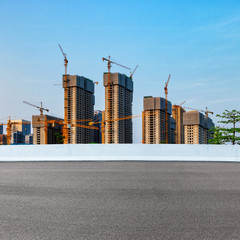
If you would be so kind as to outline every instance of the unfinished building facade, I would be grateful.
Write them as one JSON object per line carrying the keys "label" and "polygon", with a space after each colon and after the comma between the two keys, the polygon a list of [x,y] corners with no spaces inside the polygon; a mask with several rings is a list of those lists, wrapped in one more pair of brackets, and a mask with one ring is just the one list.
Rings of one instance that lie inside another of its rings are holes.
{"label": "unfinished building facade", "polygon": [[56,123],[59,122],[63,122],[63,119],[62,119],[47,115],[33,115],[32,117],[33,137],[33,144],[38,144],[36,145],[45,144],[56,144],[58,143],[57,140],[55,133],[57,133],[61,134],[62,128],[62,124]]}
{"label": "unfinished building facade", "polygon": [[211,131],[214,126],[215,128],[215,125],[212,120],[212,119],[207,116],[209,115],[205,115],[204,118],[205,123],[204,132],[204,143],[207,144],[208,144],[210,139],[212,139],[214,134],[213,131]]}
{"label": "unfinished building facade", "polygon": [[98,122],[98,123],[94,125],[99,129],[94,130],[94,143],[102,143],[102,139],[101,126],[102,116],[103,112],[99,110],[95,110],[94,113],[94,122]]}
{"label": "unfinished building facade", "polygon": [[[76,126],[76,124],[84,125],[88,126],[88,123],[93,120],[94,108],[95,101],[94,94],[94,85],[93,81],[86,78],[82,76],[72,75],[67,75],[67,80],[68,104],[67,108],[68,110],[67,117],[69,125],[69,143],[73,144],[82,143],[90,143],[94,141],[94,130],[80,127]],[[65,75],[63,75],[63,87],[64,85],[64,79]]]}
{"label": "unfinished building facade", "polygon": [[105,143],[109,144],[112,143],[120,144],[123,143],[132,143],[133,139],[132,118],[128,118],[130,119],[116,120],[120,118],[131,117],[132,115],[133,89],[133,82],[130,78],[123,74],[117,73],[110,73],[110,89],[108,86],[108,81],[109,73],[104,73],[103,78],[103,82],[105,89],[105,106],[104,117],[106,122],[105,125]]}
{"label": "unfinished building facade", "polygon": [[7,135],[5,134],[0,134],[0,145],[7,145]]}
{"label": "unfinished building facade", "polygon": [[210,118],[201,113],[197,111],[190,111],[184,113],[183,116],[184,133],[185,139],[185,144],[208,144],[208,140],[212,137],[212,134],[210,130],[214,125],[214,124]]}
{"label": "unfinished building facade", "polygon": [[[166,143],[166,124],[168,124],[168,133],[167,131],[169,141],[167,142],[170,143],[175,143],[175,120],[171,118],[172,109],[172,105],[170,101],[167,102],[167,111],[166,113],[165,99],[160,97],[145,96],[143,100],[143,104],[144,110],[142,114],[142,143],[149,144],[157,144]],[[166,123],[166,114],[168,114],[168,120]]]}
{"label": "unfinished building facade", "polygon": [[177,105],[173,105],[172,108],[172,116],[175,120],[176,124],[175,135],[175,143],[178,144],[184,144],[184,133],[183,118],[183,114],[185,111],[181,106]]}

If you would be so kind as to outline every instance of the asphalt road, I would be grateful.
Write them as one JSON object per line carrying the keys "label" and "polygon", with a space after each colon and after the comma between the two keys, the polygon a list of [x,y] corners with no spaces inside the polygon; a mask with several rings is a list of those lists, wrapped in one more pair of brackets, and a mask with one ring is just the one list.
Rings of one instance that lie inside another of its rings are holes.
{"label": "asphalt road", "polygon": [[240,163],[159,162],[22,162],[0,163],[0,240],[29,240],[42,239],[57,240],[88,239],[105,240],[132,239],[137,240],[160,239],[202,239],[224,239],[240,239]]}

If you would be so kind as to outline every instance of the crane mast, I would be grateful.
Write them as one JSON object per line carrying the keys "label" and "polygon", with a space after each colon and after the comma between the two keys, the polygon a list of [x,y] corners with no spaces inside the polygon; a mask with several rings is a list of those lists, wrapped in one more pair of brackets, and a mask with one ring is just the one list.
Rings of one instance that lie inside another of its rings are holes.
{"label": "crane mast", "polygon": [[67,75],[67,70],[68,62],[67,58],[66,53],[64,53],[60,44],[58,44],[61,51],[64,57],[64,61],[65,71],[63,87],[64,89],[64,121],[63,130],[64,144],[68,144],[69,140],[69,133],[68,124],[69,126],[68,119],[68,91],[67,84],[68,80]]}
{"label": "crane mast", "polygon": [[9,115],[9,119],[7,123],[7,129],[6,127],[7,137],[7,145],[10,145],[11,143],[11,128],[12,124],[11,123],[11,119]]}
{"label": "crane mast", "polygon": [[170,73],[167,81],[165,84],[164,90],[165,92],[165,126],[166,140],[166,144],[168,144],[168,103],[167,99],[168,91],[168,85],[171,75]]}

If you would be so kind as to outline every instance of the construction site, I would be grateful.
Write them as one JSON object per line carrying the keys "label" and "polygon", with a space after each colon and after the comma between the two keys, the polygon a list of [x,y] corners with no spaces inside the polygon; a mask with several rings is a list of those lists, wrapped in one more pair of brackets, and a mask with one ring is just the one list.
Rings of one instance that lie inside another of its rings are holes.
{"label": "construction site", "polygon": [[[105,109],[97,110],[94,109],[95,101],[95,86],[99,83],[82,76],[68,74],[68,58],[59,43],[59,48],[63,56],[64,64],[64,73],[62,77],[62,85],[64,92],[64,114],[63,118],[48,115],[49,109],[43,107],[42,103],[38,105],[25,101],[22,102],[39,110],[39,115],[32,115],[32,120],[16,119],[12,119],[10,115],[8,121],[4,123],[0,123],[0,145],[23,144],[32,144],[36,145],[47,144],[88,144],[92,143],[101,144],[133,144],[133,118],[142,118],[142,144],[208,144],[208,141],[213,135],[210,130],[215,126],[209,115],[214,113],[210,111],[195,109],[183,106],[185,101],[178,105],[173,105],[168,99],[168,87],[171,77],[171,73],[165,83],[164,90],[165,97],[143,96],[143,110],[141,114],[134,116],[132,111],[133,105],[133,97],[134,87],[133,76],[138,67],[138,64],[131,72],[130,68],[111,60],[110,56],[102,59],[107,65],[107,72],[103,72],[103,85],[105,89]],[[111,70],[112,65],[126,69],[130,72],[129,76],[118,72],[112,73]],[[192,111],[185,111],[188,109]],[[31,134],[31,127],[33,130]]]}

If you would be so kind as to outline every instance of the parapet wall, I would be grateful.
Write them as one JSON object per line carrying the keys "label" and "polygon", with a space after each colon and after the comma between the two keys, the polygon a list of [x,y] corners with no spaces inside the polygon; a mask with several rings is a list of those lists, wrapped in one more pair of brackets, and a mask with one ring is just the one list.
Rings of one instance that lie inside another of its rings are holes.
{"label": "parapet wall", "polygon": [[240,146],[224,145],[189,145],[185,144],[169,145],[160,144],[156,145],[140,144],[110,144],[112,145],[104,144],[76,144],[72,145],[29,145],[7,146],[0,146],[0,161],[122,161],[120,160],[129,161],[219,161],[240,162]]}

